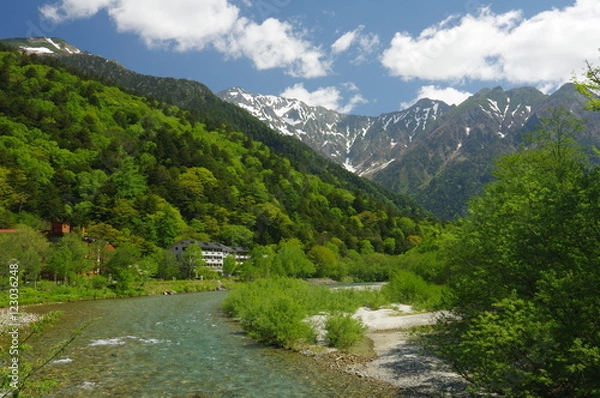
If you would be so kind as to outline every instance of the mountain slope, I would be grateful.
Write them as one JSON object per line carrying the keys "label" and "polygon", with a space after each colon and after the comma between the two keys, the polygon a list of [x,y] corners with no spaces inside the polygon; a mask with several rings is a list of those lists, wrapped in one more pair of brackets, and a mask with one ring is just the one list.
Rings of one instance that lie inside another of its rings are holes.
{"label": "mountain slope", "polygon": [[574,114],[587,120],[588,128],[580,133],[578,139],[584,146],[600,145],[600,138],[597,133],[598,116],[585,111],[585,98],[576,92],[573,85],[566,85],[550,97],[531,87],[524,87],[506,91],[499,87],[481,90],[457,107],[451,107],[442,102],[423,99],[406,110],[373,117],[340,114],[320,107],[311,107],[297,100],[251,93],[238,88],[229,89],[217,94],[222,98],[238,105],[283,134],[294,136],[350,170],[368,177],[397,192],[411,196],[439,217],[449,219],[465,214],[467,201],[480,192],[484,184],[490,180],[494,161],[499,156],[517,151],[523,143],[523,134],[534,129],[549,108],[565,107]]}
{"label": "mountain slope", "polygon": [[[146,76],[127,70],[117,63],[94,55],[64,53],[52,57],[92,76],[101,76],[105,82],[175,104],[189,110],[211,130],[242,131],[288,159],[298,170],[318,176],[329,183],[339,184],[352,191],[362,191],[378,200],[394,205],[411,214],[424,215],[422,209],[407,194],[440,218],[451,219],[464,214],[467,200],[480,192],[483,185],[490,180],[494,159],[503,154],[517,151],[523,143],[523,134],[535,129],[547,109],[560,106],[585,119],[587,128],[579,133],[578,139],[583,146],[600,146],[598,115],[585,111],[585,98],[575,91],[573,85],[567,85],[548,97],[534,88],[525,87],[506,91],[500,87],[482,90],[457,107],[451,107],[441,102],[423,99],[407,110],[376,116],[345,115],[319,107],[311,107],[297,100],[251,93],[237,87],[220,93],[222,100],[200,83],[187,80]],[[380,184],[373,184],[357,176],[366,176]],[[39,39],[40,45],[49,46],[48,40]],[[317,150],[323,157],[319,156],[310,148]],[[351,175],[345,170],[350,170],[358,175]],[[399,193],[394,196],[389,190]]]}
{"label": "mountain slope", "polygon": [[75,54],[80,54],[83,52],[60,38],[38,37],[31,37],[29,38],[17,38],[0,40],[6,44],[15,47],[28,54],[44,55]]}
{"label": "mountain slope", "polygon": [[465,214],[467,201],[480,192],[484,184],[490,180],[495,158],[499,156],[517,151],[524,145],[523,137],[538,127],[541,118],[549,116],[549,110],[555,108],[565,108],[584,121],[586,128],[577,134],[579,143],[588,147],[600,145],[600,115],[585,110],[585,97],[576,92],[574,85],[568,83],[552,95],[546,95],[533,88],[525,87],[506,91],[500,88],[482,90],[445,115],[428,137],[407,150],[403,157],[396,159],[384,170],[375,175],[373,179],[397,191],[410,193],[422,204],[437,215],[446,219]]}
{"label": "mountain slope", "polygon": [[291,137],[279,134],[241,108],[220,99],[201,83],[184,79],[166,78],[143,75],[124,68],[118,62],[87,53],[77,54],[57,54],[51,58],[78,71],[85,73],[88,77],[102,80],[105,84],[116,85],[132,92],[150,96],[159,100],[171,103],[189,111],[210,129],[226,129],[232,131],[242,131],[253,139],[263,143],[290,160],[295,167],[306,173],[315,174],[329,183],[339,184],[352,191],[361,191],[379,201],[384,202],[409,214],[421,217],[426,216],[427,212],[413,200],[405,195],[396,194],[379,185],[347,171],[336,163],[327,160],[306,145]]}
{"label": "mountain slope", "polygon": [[326,174],[331,182],[295,168],[290,160],[240,132],[208,128],[191,114],[174,106],[151,98],[138,96],[67,71],[52,58],[27,56],[15,51],[3,51],[0,45],[0,226],[9,227],[22,218],[61,221],[90,228],[115,244],[134,243],[147,252],[157,246],[166,247],[182,237],[219,241],[235,245],[274,244],[284,239],[298,238],[308,247],[334,240],[345,249],[358,249],[365,245],[390,253],[401,253],[411,245],[410,235],[418,234],[421,229],[413,222],[403,222],[404,215],[388,201],[380,201],[366,191],[346,189],[351,183]]}
{"label": "mountain slope", "polygon": [[342,114],[322,107],[310,106],[296,99],[265,95],[255,94],[236,87],[217,93],[219,97],[240,107],[266,123],[273,129],[285,135],[294,136],[317,151],[337,162],[359,175],[368,176],[385,167],[389,160],[399,156],[411,144],[429,131],[437,119],[451,108],[443,102],[424,99],[405,111],[386,114],[375,117]]}

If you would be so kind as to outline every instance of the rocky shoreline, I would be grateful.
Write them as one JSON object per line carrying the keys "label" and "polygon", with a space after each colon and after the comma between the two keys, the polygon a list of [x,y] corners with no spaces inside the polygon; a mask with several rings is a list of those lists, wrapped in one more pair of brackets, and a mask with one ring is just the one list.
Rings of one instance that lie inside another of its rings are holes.
{"label": "rocky shoreline", "polygon": [[[354,316],[361,319],[368,329],[366,337],[370,345],[369,349],[358,354],[327,350],[317,353],[311,353],[329,368],[354,375],[370,382],[383,383],[392,388],[398,396],[407,397],[469,397],[468,383],[459,375],[452,371],[448,365],[414,341],[407,329],[416,326],[432,324],[436,318],[437,314],[413,314],[411,308],[406,306],[398,306],[394,308],[376,310],[360,309]],[[392,390],[388,389],[383,397]]]}
{"label": "rocky shoreline", "polygon": [[16,314],[18,321],[16,326],[13,320],[13,315],[9,308],[0,308],[0,333],[4,332],[4,331],[17,326],[21,327],[26,326],[36,321],[40,318],[40,315],[34,313],[20,312]]}

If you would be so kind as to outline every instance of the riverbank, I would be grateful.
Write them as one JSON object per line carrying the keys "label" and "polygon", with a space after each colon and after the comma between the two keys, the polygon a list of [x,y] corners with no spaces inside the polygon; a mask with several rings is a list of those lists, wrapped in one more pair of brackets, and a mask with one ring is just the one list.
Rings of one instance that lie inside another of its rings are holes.
{"label": "riverbank", "polygon": [[368,329],[366,336],[371,353],[347,354],[336,351],[325,351],[317,356],[331,368],[355,375],[358,377],[386,383],[397,388],[402,397],[469,397],[467,391],[468,383],[459,375],[453,372],[448,365],[422,347],[415,340],[409,329],[419,326],[434,324],[437,313],[414,314],[410,306],[396,305],[391,308],[375,310],[361,308],[356,312],[355,317],[361,319]]}
{"label": "riverbank", "polygon": [[25,287],[20,290],[19,304],[16,323],[14,319],[14,310],[8,307],[9,302],[8,295],[4,298],[0,298],[0,333],[15,326],[25,327],[41,318],[38,314],[26,311],[29,307],[38,305],[80,301],[88,301],[146,296],[179,294],[225,290],[232,288],[236,282],[232,280],[206,280],[202,281],[196,280],[177,280],[173,281],[151,281],[146,283],[142,289],[131,294],[118,294],[109,289],[85,289],[61,285],[57,285],[52,282],[39,283],[37,288]]}
{"label": "riverbank", "polygon": [[[59,284],[49,281],[38,282],[36,287],[22,286],[19,292],[19,303],[20,307],[37,304],[45,304],[65,302],[123,298],[169,294],[176,294],[202,292],[220,290],[228,290],[235,286],[236,282],[232,279],[215,280],[176,280],[172,281],[150,280],[140,287],[126,292],[117,292],[108,288],[97,289]],[[0,308],[8,307],[10,300],[8,294],[0,296]]]}
{"label": "riverbank", "polygon": [[0,334],[7,330],[11,330],[16,326],[22,327],[27,326],[32,323],[38,320],[41,317],[37,314],[24,312],[15,313],[8,308],[0,308]]}

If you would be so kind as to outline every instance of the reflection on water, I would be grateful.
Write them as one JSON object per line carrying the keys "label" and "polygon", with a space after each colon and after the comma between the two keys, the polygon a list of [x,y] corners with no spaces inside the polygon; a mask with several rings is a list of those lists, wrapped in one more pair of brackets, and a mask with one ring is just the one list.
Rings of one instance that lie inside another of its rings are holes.
{"label": "reflection on water", "polygon": [[84,323],[91,322],[69,347],[44,370],[44,374],[52,377],[60,382],[60,387],[48,397],[302,397],[350,397],[377,396],[365,384],[350,376],[325,372],[310,365],[312,360],[290,352],[266,348],[246,338],[237,325],[228,321],[220,311],[220,304],[225,296],[225,291],[195,294],[59,304],[36,307],[37,312],[63,311],[60,325],[46,333],[40,344],[48,346],[59,342]]}

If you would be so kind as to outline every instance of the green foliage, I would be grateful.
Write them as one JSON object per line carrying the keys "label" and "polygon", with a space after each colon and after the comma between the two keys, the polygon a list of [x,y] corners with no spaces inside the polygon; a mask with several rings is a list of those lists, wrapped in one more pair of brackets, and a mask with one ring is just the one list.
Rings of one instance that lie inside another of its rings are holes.
{"label": "green foliage", "polygon": [[588,62],[585,77],[585,81],[577,83],[577,88],[579,92],[585,95],[588,99],[588,109],[595,111],[600,111],[600,100],[596,94],[600,88],[600,68]]}
{"label": "green foliage", "polygon": [[[397,266],[412,272],[422,278],[427,282],[440,285],[446,284],[450,276],[448,257],[452,254],[448,252],[451,245],[455,245],[456,237],[452,229],[448,229],[436,236],[432,236],[424,241],[416,247],[398,256],[397,262]],[[455,246],[451,248],[454,250]]]}
{"label": "green foliage", "polygon": [[259,339],[268,344],[282,347],[291,348],[300,344],[313,342],[315,338],[315,333],[312,329],[310,324],[304,322],[304,318],[308,315],[306,306],[301,302],[295,300],[293,296],[289,294],[289,289],[304,289],[300,286],[302,282],[290,279],[275,279],[273,280],[261,280],[245,286],[230,293],[224,304],[225,308],[234,316],[241,319],[242,325],[252,337]]}
{"label": "green foliage", "polygon": [[[380,292],[365,290],[360,291],[351,289],[332,290],[326,287],[312,285],[298,279],[286,278],[273,278],[269,279],[259,279],[232,291],[225,300],[224,307],[233,317],[239,318],[244,329],[252,336],[269,344],[285,347],[293,347],[315,341],[315,332],[307,321],[308,317],[322,312],[333,313],[352,313],[362,306],[370,306],[374,308],[383,305],[385,301]],[[349,322],[343,321],[336,326],[332,326],[332,338],[339,340],[341,345],[344,339],[352,340],[356,333],[356,328]],[[347,337],[343,332],[348,331]]]}
{"label": "green foliage", "polygon": [[229,276],[233,275],[236,271],[238,267],[238,263],[233,255],[229,255],[224,259],[223,268],[222,270],[224,275]]}
{"label": "green foliage", "polygon": [[[69,71],[53,58],[29,57],[18,52],[0,51],[0,71],[4,71],[0,94],[0,219],[4,228],[14,225],[15,219],[26,213],[43,220],[57,220],[86,227],[95,236],[118,246],[128,243],[135,245],[145,254],[170,246],[179,239],[197,237],[245,247],[276,245],[283,240],[299,239],[304,247],[319,246],[324,235],[337,246],[369,253],[374,252],[400,253],[413,245],[408,236],[422,234],[414,220],[418,207],[320,157],[303,145],[289,137],[282,137],[235,107],[219,100],[198,83],[145,77],[125,71],[113,62],[96,64],[97,59],[87,56],[64,58],[66,62],[91,62],[94,70],[107,72],[123,86],[142,90],[155,98],[140,97],[92,79],[80,72]],[[288,270],[289,274],[306,275],[312,272],[306,262],[297,269]],[[411,223],[411,233],[402,235],[394,225]],[[326,267],[333,266],[339,278],[345,277],[344,271],[328,260]],[[172,101],[190,111],[185,111],[168,103]]]}
{"label": "green foliage", "polygon": [[464,222],[448,252],[451,256],[451,292],[449,303],[457,319],[441,325],[440,351],[453,361],[457,369],[487,391],[520,396],[565,396],[580,397],[597,396],[600,392],[598,353],[600,349],[599,321],[597,310],[600,306],[600,245],[599,216],[600,168],[591,169],[582,153],[573,145],[572,134],[579,126],[566,112],[557,110],[535,137],[536,148],[503,158],[499,163],[496,173],[498,180],[488,186],[484,194],[472,202],[470,215]]}
{"label": "green foliage", "polygon": [[74,233],[70,233],[61,238],[59,241],[51,246],[47,263],[47,269],[54,274],[54,278],[67,282],[75,277],[76,275],[91,271],[94,264],[87,258],[90,251],[86,244],[82,240],[80,235]]}
{"label": "green foliage", "polygon": [[203,254],[202,250],[200,246],[196,244],[192,244],[187,247],[185,252],[180,257],[180,273],[183,278],[188,279],[196,278],[201,267],[202,269],[206,264],[203,258]]}
{"label": "green foliage", "polygon": [[292,240],[282,241],[279,245],[274,260],[276,264],[275,267],[282,270],[282,276],[301,277],[307,277],[312,276],[315,272],[315,266],[306,256],[301,242],[297,239],[290,239]]}
{"label": "green foliage", "polygon": [[418,275],[408,270],[399,270],[394,273],[388,284],[385,285],[383,289],[385,294],[389,297],[390,301],[400,303],[410,304],[417,308],[426,309],[438,309],[441,305],[444,292],[444,287],[440,285],[436,285],[426,281]]}
{"label": "green foliage", "polygon": [[316,277],[322,277],[329,276],[337,278],[335,279],[340,279],[334,272],[338,260],[336,255],[334,251],[327,247],[319,245],[315,245],[317,246],[312,247],[308,254],[309,259],[315,264],[316,268]]}
{"label": "green foliage", "polygon": [[109,280],[113,283],[116,291],[121,294],[138,291],[141,290],[144,283],[150,276],[150,270],[148,264],[142,260],[142,255],[138,248],[131,244],[124,244],[119,248],[106,264],[107,272],[109,276]]}
{"label": "green foliage", "polygon": [[3,283],[8,281],[9,271],[8,265],[15,262],[19,264],[19,277],[22,282],[35,282],[39,279],[45,257],[48,255],[48,251],[50,246],[45,237],[26,225],[18,225],[15,233],[0,234],[0,263],[2,267],[0,270],[0,277]]}
{"label": "green foliage", "polygon": [[364,338],[364,335],[366,328],[360,320],[354,318],[350,315],[346,314],[337,313],[328,316],[324,326],[326,331],[325,338],[330,346],[343,350],[347,350],[355,344]]}
{"label": "green foliage", "polygon": [[462,374],[489,393],[499,393],[503,395],[519,397],[542,396],[553,396],[551,392],[555,387],[556,383],[554,372],[565,355],[556,356],[557,343],[553,334],[554,323],[532,303],[513,297],[503,299],[490,310],[478,315],[465,325],[459,324],[457,330],[449,329],[448,333],[460,333],[462,338],[458,340],[448,339],[444,344],[444,348],[453,363]]}

